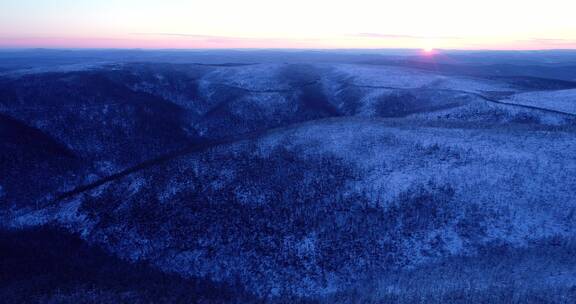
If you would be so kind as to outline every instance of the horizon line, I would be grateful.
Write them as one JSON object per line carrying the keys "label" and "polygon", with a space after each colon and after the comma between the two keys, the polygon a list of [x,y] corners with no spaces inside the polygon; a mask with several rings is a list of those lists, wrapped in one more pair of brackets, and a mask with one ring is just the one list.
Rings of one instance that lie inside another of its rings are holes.
{"label": "horizon line", "polygon": [[[241,47],[228,47],[206,48],[201,47],[193,48],[163,48],[141,47],[136,47],[132,48],[128,47],[44,47],[40,46],[36,47],[22,47],[0,46],[0,51],[13,50],[63,50],[72,51],[95,50],[113,50],[136,51],[227,51],[255,51],[259,50],[288,51],[356,51],[364,50],[375,51],[381,50],[395,51],[422,51],[424,48],[403,48],[385,47],[371,48],[367,47],[319,48],[295,47],[265,47],[261,48]],[[483,51],[506,52],[518,52],[541,51],[576,51],[576,47],[570,48],[528,48],[524,49],[494,48],[434,48],[433,51]]]}

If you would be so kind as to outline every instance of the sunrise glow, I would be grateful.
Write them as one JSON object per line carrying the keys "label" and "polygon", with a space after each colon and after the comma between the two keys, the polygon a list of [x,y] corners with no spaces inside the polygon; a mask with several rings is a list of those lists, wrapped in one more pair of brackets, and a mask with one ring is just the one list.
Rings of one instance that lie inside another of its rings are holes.
{"label": "sunrise glow", "polygon": [[[142,0],[85,0],[2,0],[0,4],[0,47],[95,48],[393,48],[417,48],[430,52],[434,49],[563,49],[576,48],[576,21],[573,16],[576,6],[573,1],[564,0],[536,1],[509,0],[464,1],[450,0],[424,1],[415,0],[391,1],[359,0],[355,1],[255,0],[236,1],[228,0],[201,0],[195,1],[173,0],[162,1]],[[423,41],[433,41],[434,46],[422,46]]]}

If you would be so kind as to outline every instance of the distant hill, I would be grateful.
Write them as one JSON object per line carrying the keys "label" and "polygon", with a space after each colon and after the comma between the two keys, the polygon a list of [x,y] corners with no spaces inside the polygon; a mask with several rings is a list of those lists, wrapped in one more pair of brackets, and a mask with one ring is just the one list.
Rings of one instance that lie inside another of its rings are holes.
{"label": "distant hill", "polygon": [[[62,51],[30,51],[35,55],[0,53],[0,66],[10,65],[1,58],[47,58],[60,63],[6,69],[0,78],[0,254],[8,264],[0,266],[0,296],[18,302],[210,302],[412,303],[422,301],[430,303],[528,303],[533,302],[570,303],[576,296],[575,242],[576,230],[576,116],[570,100],[574,84],[565,77],[555,77],[538,53],[510,59],[510,66],[502,73],[492,70],[507,54],[487,54],[484,68],[477,54],[447,53],[453,62],[432,70],[430,62],[397,61],[397,55],[334,53],[215,52],[203,62],[174,62],[175,58],[191,61],[210,54],[173,53],[162,63],[163,52],[142,54],[141,61],[122,59],[129,53],[87,51],[66,57]],[[524,67],[537,61],[543,66],[532,70]],[[570,70],[570,61],[555,70]],[[79,65],[80,55],[92,58]]]}

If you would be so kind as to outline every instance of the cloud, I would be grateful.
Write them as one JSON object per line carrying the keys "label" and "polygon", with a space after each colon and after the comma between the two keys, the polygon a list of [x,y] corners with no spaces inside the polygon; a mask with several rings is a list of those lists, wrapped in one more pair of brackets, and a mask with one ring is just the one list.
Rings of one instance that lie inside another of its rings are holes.
{"label": "cloud", "polygon": [[522,41],[527,41],[540,43],[553,44],[574,44],[576,43],[576,39],[556,38],[529,38],[531,39],[524,40]]}
{"label": "cloud", "polygon": [[[262,37],[264,38],[242,37],[228,36],[206,35],[198,34],[176,33],[132,33],[129,35],[150,36],[158,36],[179,37],[203,40],[232,41],[240,41],[238,40],[247,41],[288,41],[292,40],[303,41],[311,41],[326,40],[326,38],[305,38],[301,39],[285,38],[280,39],[278,38],[270,38]],[[390,34],[370,33],[359,33],[345,36],[348,36],[370,38],[393,39],[462,39],[462,37],[450,36],[429,36],[407,35]]]}
{"label": "cloud", "polygon": [[224,39],[222,38],[230,39],[234,38],[236,39],[240,39],[242,38],[234,37],[227,37],[223,36],[207,35],[192,34],[176,33],[132,33],[129,35],[142,36],[164,36],[181,37],[185,37],[201,39]]}
{"label": "cloud", "polygon": [[308,44],[314,42],[319,42],[325,40],[321,38],[286,38],[264,37],[253,37],[231,36],[206,35],[202,34],[175,33],[132,33],[129,35],[138,36],[165,37],[171,37],[182,38],[186,40],[215,44],[232,44],[236,43],[261,45],[265,45],[269,44],[274,45],[289,43],[296,44]]}
{"label": "cloud", "polygon": [[516,40],[517,43],[531,45],[541,48],[543,47],[546,48],[576,48],[576,39],[562,38],[541,38],[535,37],[537,38],[532,38],[522,39]]}
{"label": "cloud", "polygon": [[[214,47],[218,48],[223,47],[260,48],[278,48],[289,47],[310,48],[327,40],[323,38],[313,38],[308,37],[302,38],[253,37],[233,36],[206,35],[204,34],[177,33],[158,32],[156,33],[130,33],[129,36],[148,36],[153,38],[149,40],[156,40],[165,41],[162,43],[176,43],[190,45],[193,47],[203,46],[201,47]],[[168,39],[171,41],[166,41]]]}
{"label": "cloud", "polygon": [[462,37],[452,36],[429,36],[409,35],[393,34],[371,33],[356,33],[358,34],[354,34],[351,36],[368,38],[387,39],[438,39],[447,40],[462,39]]}

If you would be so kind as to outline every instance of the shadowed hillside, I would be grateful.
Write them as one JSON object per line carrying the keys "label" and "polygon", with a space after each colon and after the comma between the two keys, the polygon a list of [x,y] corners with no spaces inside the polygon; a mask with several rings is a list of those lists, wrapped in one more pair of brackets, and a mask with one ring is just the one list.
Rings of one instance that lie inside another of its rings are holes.
{"label": "shadowed hillside", "polygon": [[484,64],[475,53],[450,53],[433,64],[412,55],[286,53],[197,53],[118,53],[86,51],[84,59],[61,56],[56,51],[51,57],[40,51],[26,63],[17,55],[15,62],[0,61],[5,68],[0,77],[0,295],[9,302],[48,303],[116,302],[281,303],[572,303],[576,298],[575,240],[576,234],[576,126],[570,56],[554,73],[541,54],[519,54],[516,58],[487,52]]}

